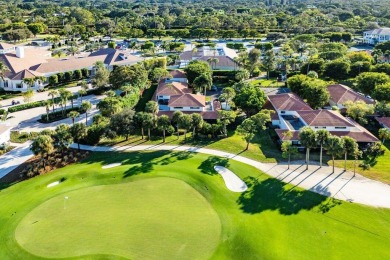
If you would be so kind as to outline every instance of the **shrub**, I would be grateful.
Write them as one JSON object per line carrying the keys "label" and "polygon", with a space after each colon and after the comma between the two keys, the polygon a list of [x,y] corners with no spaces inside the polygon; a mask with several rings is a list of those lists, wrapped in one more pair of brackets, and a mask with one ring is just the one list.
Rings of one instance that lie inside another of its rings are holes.
{"label": "shrub", "polygon": [[12,107],[9,108],[8,111],[9,112],[11,113],[20,111],[32,108],[44,106],[46,102],[47,101],[36,101],[38,102],[33,102],[25,104],[19,105]]}

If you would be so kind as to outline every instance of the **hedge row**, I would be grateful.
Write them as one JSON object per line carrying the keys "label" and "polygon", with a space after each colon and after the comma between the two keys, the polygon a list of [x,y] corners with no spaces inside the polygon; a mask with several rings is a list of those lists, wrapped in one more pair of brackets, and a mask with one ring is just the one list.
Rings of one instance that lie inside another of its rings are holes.
{"label": "hedge row", "polygon": [[49,123],[57,121],[68,118],[68,113],[72,111],[75,111],[80,113],[81,114],[86,112],[79,107],[75,107],[73,108],[69,108],[64,111],[58,111],[52,112],[48,114],[49,118],[49,120],[47,120],[47,114],[42,114],[40,119],[39,122],[44,123]]}

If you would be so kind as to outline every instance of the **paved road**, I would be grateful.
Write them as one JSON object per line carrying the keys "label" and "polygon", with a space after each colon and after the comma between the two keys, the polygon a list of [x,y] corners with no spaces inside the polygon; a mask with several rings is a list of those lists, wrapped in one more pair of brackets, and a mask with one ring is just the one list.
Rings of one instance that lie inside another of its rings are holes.
{"label": "paved road", "polygon": [[0,157],[0,179],[6,175],[10,172],[33,156],[33,154],[29,148],[30,144],[30,142],[29,142],[24,143],[24,144],[1,156]]}
{"label": "paved road", "polygon": [[332,167],[325,166],[321,168],[315,165],[309,166],[309,170],[305,170],[306,166],[302,162],[293,164],[288,171],[286,164],[279,164],[273,163],[269,164],[262,163],[237,155],[225,152],[203,148],[183,146],[155,145],[124,146],[120,147],[96,147],[81,145],[82,149],[94,151],[128,151],[151,150],[166,150],[181,151],[196,152],[228,158],[250,165],[284,182],[330,197],[346,201],[358,203],[376,207],[390,208],[390,186],[386,184],[366,178],[360,175],[353,177],[353,173],[342,170],[344,169],[336,168],[335,173],[332,173]]}
{"label": "paved road", "polygon": [[[46,107],[38,107],[13,113],[8,114],[13,118],[11,118],[5,122],[14,128],[12,129],[14,130],[31,132],[29,131],[40,131],[44,129],[53,129],[58,125],[62,123],[71,124],[72,120],[70,119],[66,119],[48,124],[39,123],[37,120],[40,119],[42,114],[46,114]],[[92,110],[88,113],[91,120],[92,116],[98,112],[96,108],[96,104],[106,96],[100,96],[91,95],[83,97],[83,101],[89,101],[93,104]],[[81,117],[76,119],[75,122],[84,122],[85,118],[82,114]],[[77,106],[81,103],[80,99],[74,101],[74,105]],[[70,101],[67,105],[68,109],[70,106]],[[60,108],[56,108],[57,112]]]}
{"label": "paved road", "polygon": [[[12,100],[21,102],[19,103],[21,104],[25,104],[24,99],[21,95],[20,97],[10,98],[11,99],[1,100],[0,103],[1,107],[4,108],[12,107],[11,103],[12,101]],[[44,91],[46,92],[35,92],[31,102],[39,101],[51,99],[50,95],[49,97],[48,95],[49,91]],[[77,87],[71,87],[66,89],[70,91],[74,94],[75,94],[82,88],[79,86],[75,86]]]}

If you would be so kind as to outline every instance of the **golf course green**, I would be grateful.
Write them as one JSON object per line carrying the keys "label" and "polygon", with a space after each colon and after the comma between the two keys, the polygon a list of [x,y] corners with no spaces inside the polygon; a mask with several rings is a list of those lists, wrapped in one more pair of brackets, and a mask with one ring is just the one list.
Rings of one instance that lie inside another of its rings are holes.
{"label": "golf course green", "polygon": [[[84,161],[17,184],[0,186],[0,259],[45,259],[50,258],[115,259],[330,259],[348,258],[359,259],[390,259],[390,210],[337,201],[278,181],[250,166],[225,158],[195,153],[160,151],[122,153],[94,153]],[[227,189],[223,180],[212,168],[220,164],[235,173],[247,183],[249,189],[242,193],[231,192]],[[102,170],[103,165],[122,162],[122,165]],[[52,187],[46,186],[60,180],[59,184]]]}

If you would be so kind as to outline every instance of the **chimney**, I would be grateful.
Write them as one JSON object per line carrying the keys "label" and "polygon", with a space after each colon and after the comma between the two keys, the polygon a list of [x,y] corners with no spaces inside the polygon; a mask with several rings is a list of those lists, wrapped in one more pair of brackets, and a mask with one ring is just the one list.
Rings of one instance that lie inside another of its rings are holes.
{"label": "chimney", "polygon": [[16,56],[19,58],[24,58],[24,48],[22,47],[16,47]]}

